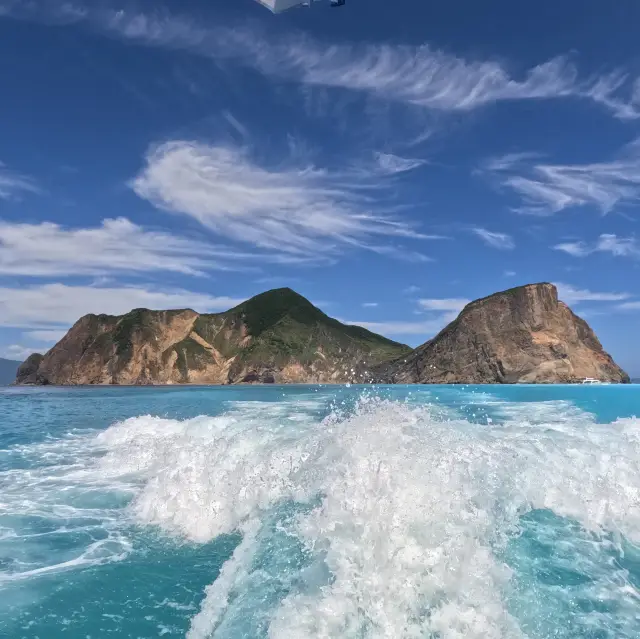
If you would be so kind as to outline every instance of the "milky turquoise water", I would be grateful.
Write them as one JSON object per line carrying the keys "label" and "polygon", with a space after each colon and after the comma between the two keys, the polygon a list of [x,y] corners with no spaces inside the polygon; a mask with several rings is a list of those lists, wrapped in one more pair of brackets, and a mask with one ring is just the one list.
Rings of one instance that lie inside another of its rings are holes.
{"label": "milky turquoise water", "polygon": [[333,387],[0,389],[0,637],[53,639],[63,637],[313,638],[560,639],[619,639],[640,637],[640,420],[639,386],[469,387]]}

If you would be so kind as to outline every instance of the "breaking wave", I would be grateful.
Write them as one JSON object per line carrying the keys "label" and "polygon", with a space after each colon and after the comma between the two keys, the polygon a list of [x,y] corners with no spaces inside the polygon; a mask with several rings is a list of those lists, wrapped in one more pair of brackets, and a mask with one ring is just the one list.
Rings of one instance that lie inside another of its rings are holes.
{"label": "breaking wave", "polygon": [[[482,425],[430,406],[363,398],[345,413],[317,419],[315,402],[239,403],[225,414],[182,421],[142,416],[116,424],[90,441],[96,462],[88,471],[93,481],[127,486],[133,496],[128,510],[139,524],[157,526],[170,535],[201,543],[238,530],[243,538],[215,581],[207,589],[199,611],[192,619],[188,638],[269,637],[273,639],[332,638],[514,639],[524,637],[637,637],[640,633],[640,596],[634,570],[640,536],[640,422],[623,418],[612,424],[597,424],[592,416],[564,402],[506,403],[493,411],[499,418]],[[581,615],[569,614],[578,599],[582,604]],[[564,631],[556,622],[566,617],[572,620]],[[545,555],[535,544],[555,549]],[[557,582],[540,576],[557,574]]]}

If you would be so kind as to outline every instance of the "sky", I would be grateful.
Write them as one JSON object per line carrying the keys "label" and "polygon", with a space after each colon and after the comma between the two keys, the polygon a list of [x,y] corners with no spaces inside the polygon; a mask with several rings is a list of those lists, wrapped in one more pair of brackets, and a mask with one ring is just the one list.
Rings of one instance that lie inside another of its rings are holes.
{"label": "sky", "polygon": [[336,10],[325,0],[275,15],[254,0],[109,1],[0,0],[0,356],[18,360],[51,347],[80,316],[89,312],[119,314],[134,308],[191,308],[203,312],[222,311],[263,290],[290,285],[330,315],[412,345],[423,343],[454,318],[467,301],[522,284],[547,281],[557,284],[562,299],[591,324],[605,347],[630,374],[640,376],[640,270],[640,45],[637,38],[640,4],[635,0],[540,0],[536,3],[403,0],[351,0]]}

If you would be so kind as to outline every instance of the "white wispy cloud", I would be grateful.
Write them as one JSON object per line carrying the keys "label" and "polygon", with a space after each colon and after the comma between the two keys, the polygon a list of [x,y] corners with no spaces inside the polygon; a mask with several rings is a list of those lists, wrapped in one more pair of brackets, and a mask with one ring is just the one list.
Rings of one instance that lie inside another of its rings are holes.
{"label": "white wispy cloud", "polygon": [[[493,103],[504,101],[576,98],[590,100],[605,107],[620,119],[634,119],[640,116],[640,104],[636,101],[634,86],[627,74],[618,70],[602,75],[581,77],[575,64],[566,56],[556,57],[517,74],[513,73],[504,65],[496,61],[468,60],[433,48],[428,45],[414,46],[387,44],[373,44],[362,46],[321,42],[306,36],[278,36],[277,40],[265,36],[256,38],[255,32],[236,31],[233,37],[225,37],[226,53],[242,60],[266,74],[317,86],[334,87],[369,93],[380,98],[441,111],[469,111]],[[198,34],[193,41],[203,50]]]}
{"label": "white wispy cloud", "polygon": [[367,303],[363,303],[362,306],[364,308],[375,308],[379,306],[379,303],[377,302],[365,302]]}
{"label": "white wispy cloud", "polygon": [[625,302],[616,306],[616,309],[623,310],[623,311],[640,310],[640,301],[634,301],[630,302]]}
{"label": "white wispy cloud", "polygon": [[418,322],[403,321],[371,322],[349,321],[343,322],[348,324],[360,326],[376,333],[386,336],[412,336],[417,335],[422,336],[426,339],[434,335],[438,332],[448,323],[439,318],[435,318]]}
{"label": "white wispy cloud", "polygon": [[139,286],[75,286],[58,283],[16,288],[0,287],[0,326],[21,328],[38,330],[41,337],[47,334],[40,331],[61,330],[70,326],[82,316],[88,313],[120,315],[136,308],[165,309],[191,308],[201,312],[217,312],[227,310],[240,303],[242,299],[203,294],[180,289],[176,290],[168,290]]}
{"label": "white wispy cloud", "polygon": [[536,156],[532,154],[511,154],[498,158],[491,158],[482,168],[504,187],[513,191],[522,198],[523,203],[512,210],[521,213],[539,215],[551,215],[571,207],[592,206],[605,215],[621,204],[637,202],[640,198],[640,144],[633,143],[628,145],[612,161],[586,164],[546,164],[535,160]]}
{"label": "white wispy cloud", "polygon": [[420,314],[427,314],[427,318],[417,321],[403,321],[369,322],[347,321],[344,323],[358,325],[383,335],[392,336],[422,336],[425,340],[436,334],[457,317],[462,309],[471,301],[459,298],[436,298],[432,299],[418,299],[418,305],[420,309]]}
{"label": "white wispy cloud", "polygon": [[[360,170],[354,174],[348,171],[336,173],[310,165],[264,166],[254,161],[247,149],[230,146],[217,146],[185,141],[171,141],[158,146],[149,152],[144,169],[131,183],[134,192],[160,209],[189,216],[222,236],[287,256],[281,259],[298,260],[305,257],[314,261],[324,254],[332,254],[350,246],[422,261],[427,258],[416,252],[403,251],[391,246],[381,245],[374,240],[386,237],[428,239],[404,222],[380,212],[383,184],[375,173],[365,177]],[[373,188],[376,198],[370,196]]]}
{"label": "white wispy cloud", "polygon": [[485,105],[502,101],[577,98],[591,101],[604,107],[621,119],[634,119],[640,116],[639,88],[625,72],[618,70],[599,75],[581,76],[575,64],[567,57],[560,56],[523,71],[516,73],[500,62],[487,60],[468,60],[430,47],[393,44],[356,45],[319,41],[303,34],[281,33],[273,34],[247,28],[223,28],[164,11],[111,10],[80,3],[54,4],[35,0],[29,3],[4,3],[4,14],[54,23],[84,22],[111,35],[148,46],[182,50],[219,61],[229,60],[253,68],[267,76],[314,86],[339,88],[366,93],[384,99],[441,111],[469,111]]}
{"label": "white wispy cloud", "polygon": [[477,171],[478,173],[487,172],[495,172],[508,171],[529,161],[537,160],[542,157],[541,154],[533,152],[522,152],[518,153],[509,153],[498,156],[490,157],[484,160],[484,161]]}
{"label": "white wispy cloud", "polygon": [[418,300],[418,304],[421,309],[428,311],[437,311],[460,312],[471,300],[459,298],[452,298],[448,299],[422,299]]}
{"label": "white wispy cloud", "polygon": [[637,241],[634,237],[619,237],[614,234],[601,234],[596,244],[596,250],[600,252],[607,252],[617,257],[632,256],[640,256],[640,250]]}
{"label": "white wispy cloud", "polygon": [[31,354],[38,351],[37,347],[26,346],[19,344],[14,344],[4,347],[0,356],[7,359],[22,362]]}
{"label": "white wispy cloud", "polygon": [[484,243],[493,248],[501,250],[511,250],[515,248],[515,243],[512,237],[505,233],[490,231],[484,228],[473,228],[472,232],[480,238]]}
{"label": "white wispy cloud", "polygon": [[636,258],[640,257],[640,246],[635,237],[619,237],[614,234],[602,234],[594,243],[590,244],[583,241],[560,243],[552,247],[556,250],[564,252],[574,257],[585,257],[594,253],[609,253],[616,257],[632,257]]}
{"label": "white wispy cloud", "polygon": [[574,257],[583,257],[588,255],[593,252],[591,248],[583,241],[579,241],[575,242],[566,242],[557,244],[552,247],[554,249],[568,254]]}
{"label": "white wispy cloud", "polygon": [[411,295],[417,293],[421,290],[418,286],[414,285],[410,285],[403,289],[403,294],[407,295]]}
{"label": "white wispy cloud", "polygon": [[0,199],[8,200],[17,198],[23,193],[27,192],[36,193],[41,191],[35,180],[30,177],[11,170],[0,160]]}
{"label": "white wispy cloud", "polygon": [[554,283],[558,290],[559,299],[568,304],[575,304],[583,302],[616,302],[629,299],[633,296],[625,292],[597,292],[586,289],[580,289],[565,283]]}
{"label": "white wispy cloud", "polygon": [[66,228],[51,222],[32,224],[0,221],[0,274],[40,276],[103,274],[111,272],[136,272],[169,271],[192,275],[215,269],[243,270],[245,263],[255,259],[250,253],[235,251],[224,247],[184,237],[167,232],[146,230],[124,218],[104,220],[100,226],[92,228]]}
{"label": "white wispy cloud", "polygon": [[[361,242],[352,242],[351,244],[378,254],[388,256],[401,261],[412,263],[424,263],[433,262],[435,259],[418,251],[411,250],[404,246],[392,245],[394,244],[381,245],[369,244]],[[440,236],[420,236],[424,239],[446,239]]]}
{"label": "white wispy cloud", "polygon": [[638,118],[640,113],[640,79],[629,82],[629,75],[621,70],[617,70],[608,74],[595,78],[584,92],[584,96],[605,107],[615,114],[620,120],[630,120]]}
{"label": "white wispy cloud", "polygon": [[378,152],[374,156],[381,173],[385,175],[394,175],[411,171],[426,164],[426,160],[415,158],[405,158],[394,154]]}
{"label": "white wispy cloud", "polygon": [[298,42],[291,40],[284,46],[273,70],[266,67],[267,72],[297,75],[299,80],[308,84],[335,87],[369,92],[385,99],[403,102],[443,111],[466,111],[494,102],[508,100],[549,98],[570,95],[576,90],[577,71],[566,59],[558,58],[535,67],[526,72],[520,80],[511,77],[508,71],[499,63],[486,61],[469,61],[434,49],[427,45],[417,47],[390,45],[371,45],[364,47],[337,45],[329,47],[313,40],[301,38]]}
{"label": "white wispy cloud", "polygon": [[516,276],[517,272],[511,270],[507,270],[502,274],[506,277],[512,277]]}
{"label": "white wispy cloud", "polygon": [[59,341],[63,338],[67,331],[63,329],[45,329],[41,330],[27,331],[22,334],[28,338],[43,343],[55,343]]}

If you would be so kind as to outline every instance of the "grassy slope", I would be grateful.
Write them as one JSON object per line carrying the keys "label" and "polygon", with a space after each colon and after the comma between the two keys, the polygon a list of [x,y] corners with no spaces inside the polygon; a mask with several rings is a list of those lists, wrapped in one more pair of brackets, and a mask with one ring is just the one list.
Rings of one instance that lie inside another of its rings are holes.
{"label": "grassy slope", "polygon": [[410,351],[408,347],[371,332],[363,328],[344,324],[328,316],[304,298],[290,289],[285,288],[266,292],[253,298],[224,314],[228,316],[242,316],[252,338],[252,344],[242,352],[242,359],[246,361],[273,361],[277,364],[292,358],[303,363],[315,359],[317,346],[321,345],[324,355],[332,357],[344,357],[357,350],[366,352],[376,362],[399,356]]}
{"label": "grassy slope", "polygon": [[[194,330],[226,358],[238,356],[236,366],[265,364],[282,367],[292,360],[305,364],[317,360],[319,347],[326,358],[333,360],[343,360],[349,365],[351,356],[365,354],[371,365],[410,353],[410,348],[362,328],[343,324],[328,316],[303,297],[290,289],[284,288],[265,292],[224,313],[200,315],[194,325]],[[115,329],[111,336],[116,345],[116,353],[124,362],[130,354],[134,332],[138,340],[153,341],[159,311],[136,309],[121,317],[99,316],[103,322],[114,322]],[[175,351],[178,355],[177,366],[185,375],[187,370],[200,367],[210,361],[210,352],[192,339],[188,337],[168,350],[164,357]],[[247,330],[251,338],[249,346],[241,346]],[[163,311],[167,315],[181,311]]]}

